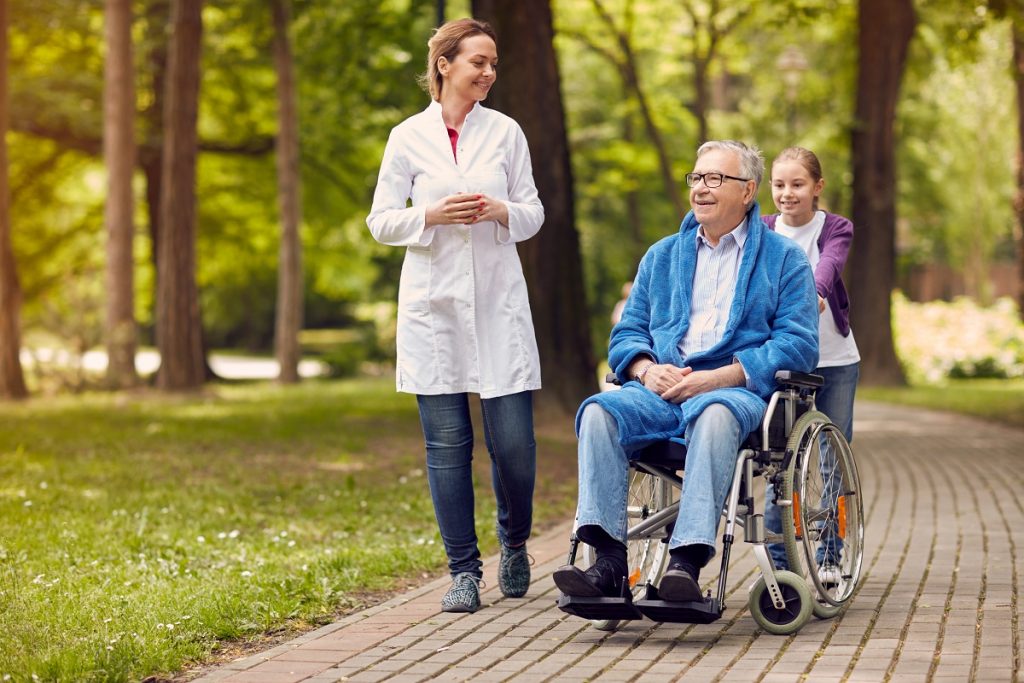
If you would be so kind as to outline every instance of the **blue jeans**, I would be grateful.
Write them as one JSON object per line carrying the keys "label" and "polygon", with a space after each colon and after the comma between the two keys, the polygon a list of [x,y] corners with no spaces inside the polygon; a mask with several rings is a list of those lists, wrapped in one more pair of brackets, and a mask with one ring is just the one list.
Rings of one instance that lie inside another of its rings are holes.
{"label": "blue jeans", "polygon": [[[825,385],[816,392],[816,408],[829,417],[843,433],[848,442],[852,442],[852,433],[854,401],[859,374],[859,362],[847,366],[819,367],[814,371],[825,378]],[[771,503],[774,496],[773,486],[769,485],[766,492],[765,521],[766,530],[776,533],[782,533],[782,508]],[[789,568],[783,543],[768,544],[768,549],[777,568],[782,569]],[[829,548],[831,557],[825,558],[826,546],[833,545],[828,543],[819,546],[816,560],[820,564],[826,560],[837,561],[841,550],[841,540],[835,537],[835,546]],[[834,457],[823,451],[820,458],[822,480],[826,482],[832,481],[832,470],[835,464]]]}
{"label": "blue jeans", "polygon": [[[474,434],[469,410],[468,394],[416,395],[425,440],[428,482],[436,516],[452,576],[465,572],[482,576],[475,524],[472,467]],[[497,533],[502,544],[515,546],[524,543],[530,535],[532,524],[532,504],[536,465],[536,447],[534,435],[532,392],[520,393],[481,400],[485,441],[492,463],[492,481],[497,503]]]}
{"label": "blue jeans", "polygon": [[[685,473],[678,515],[669,544],[670,549],[699,543],[710,546],[713,556],[721,510],[730,489],[740,443],[746,435],[741,435],[738,421],[724,405],[712,404],[695,420],[688,425],[686,432],[687,448]],[[627,532],[627,504],[629,473],[629,455],[619,443],[617,426],[613,417],[597,404],[589,404],[581,417],[578,455],[579,465],[579,493],[576,526],[599,525],[611,536],[625,543]]]}

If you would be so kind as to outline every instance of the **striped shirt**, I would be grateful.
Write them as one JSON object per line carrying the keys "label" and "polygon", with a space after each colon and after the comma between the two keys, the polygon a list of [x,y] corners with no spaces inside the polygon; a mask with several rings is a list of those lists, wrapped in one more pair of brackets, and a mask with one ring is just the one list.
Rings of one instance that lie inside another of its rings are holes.
{"label": "striped shirt", "polygon": [[748,230],[747,222],[745,218],[737,227],[720,238],[717,246],[712,246],[704,236],[703,226],[697,232],[697,255],[690,306],[690,322],[686,333],[679,346],[683,359],[692,354],[711,348],[722,339],[727,325]]}

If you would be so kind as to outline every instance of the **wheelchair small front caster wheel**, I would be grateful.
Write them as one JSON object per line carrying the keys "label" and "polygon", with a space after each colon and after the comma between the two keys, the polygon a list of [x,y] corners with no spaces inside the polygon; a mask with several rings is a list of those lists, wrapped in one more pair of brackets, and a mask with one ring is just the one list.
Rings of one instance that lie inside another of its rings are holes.
{"label": "wheelchair small front caster wheel", "polygon": [[761,628],[774,635],[787,635],[798,631],[809,619],[812,613],[814,601],[807,583],[798,575],[789,571],[780,571],[775,573],[775,578],[780,588],[785,606],[781,609],[776,607],[767,589],[767,585],[763,577],[759,578],[750,591],[748,606],[754,619]]}

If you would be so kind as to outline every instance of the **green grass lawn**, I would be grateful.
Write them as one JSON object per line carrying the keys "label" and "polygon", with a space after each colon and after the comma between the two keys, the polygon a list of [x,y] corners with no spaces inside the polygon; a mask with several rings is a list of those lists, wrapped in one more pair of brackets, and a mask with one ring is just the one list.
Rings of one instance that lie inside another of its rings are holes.
{"label": "green grass lawn", "polygon": [[941,386],[920,386],[897,388],[858,387],[857,398],[909,405],[968,414],[1019,427],[1024,427],[1024,380],[952,380]]}
{"label": "green grass lawn", "polygon": [[[204,397],[170,397],[154,394],[95,394],[0,405],[0,680],[126,681],[176,671],[272,633],[312,627],[377,600],[395,590],[444,573],[444,556],[430,504],[414,397],[396,394],[390,379],[308,383],[293,387],[259,384],[212,387]],[[571,519],[575,490],[575,441],[569,416],[538,424],[539,474],[537,497],[537,527]],[[477,522],[484,553],[495,552],[494,509],[487,454],[477,442]]]}

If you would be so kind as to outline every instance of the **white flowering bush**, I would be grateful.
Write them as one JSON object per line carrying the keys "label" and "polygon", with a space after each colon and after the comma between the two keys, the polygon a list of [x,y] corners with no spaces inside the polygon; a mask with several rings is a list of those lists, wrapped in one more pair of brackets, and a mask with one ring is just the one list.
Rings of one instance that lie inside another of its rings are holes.
{"label": "white flowering bush", "polygon": [[951,302],[936,301],[925,303],[913,303],[897,291],[893,298],[893,332],[896,351],[911,383],[936,383],[948,378],[985,377],[1024,377],[1024,325],[1020,320],[1016,304],[1009,298],[1001,298],[992,307],[984,308],[968,297],[959,297]]}

